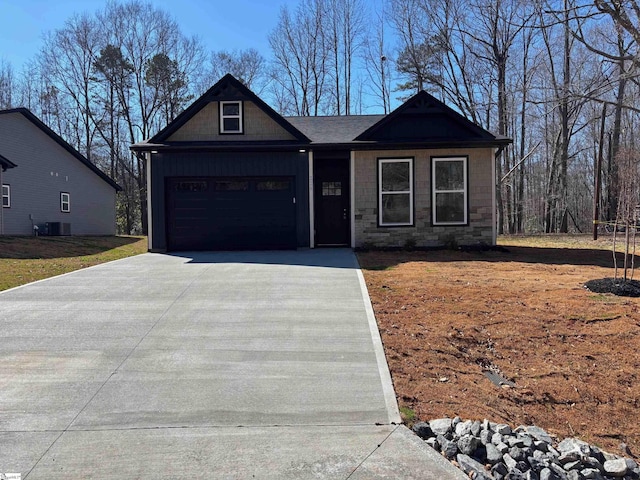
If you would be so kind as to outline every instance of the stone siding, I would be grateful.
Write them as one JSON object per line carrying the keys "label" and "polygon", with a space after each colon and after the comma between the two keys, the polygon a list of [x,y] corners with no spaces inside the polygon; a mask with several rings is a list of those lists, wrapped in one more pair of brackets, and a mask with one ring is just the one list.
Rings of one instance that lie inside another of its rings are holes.
{"label": "stone siding", "polygon": [[[480,149],[446,149],[387,151],[361,151],[355,153],[355,246],[359,248],[365,247],[427,247],[457,244],[458,245],[493,244],[493,204],[492,191],[493,175],[492,148]],[[431,215],[431,157],[468,156],[469,210],[468,226],[432,226]],[[378,227],[378,200],[377,167],[379,158],[414,158],[414,219],[414,226]]]}

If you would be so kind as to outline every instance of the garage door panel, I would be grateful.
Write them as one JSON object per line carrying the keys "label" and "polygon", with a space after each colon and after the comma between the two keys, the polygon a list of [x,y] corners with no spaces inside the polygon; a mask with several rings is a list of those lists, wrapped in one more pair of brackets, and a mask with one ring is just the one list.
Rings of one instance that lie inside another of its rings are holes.
{"label": "garage door panel", "polygon": [[271,249],[296,247],[296,207],[294,202],[295,182],[294,177],[247,177],[229,178],[204,177],[200,178],[168,178],[166,187],[167,223],[168,249],[173,250]]}

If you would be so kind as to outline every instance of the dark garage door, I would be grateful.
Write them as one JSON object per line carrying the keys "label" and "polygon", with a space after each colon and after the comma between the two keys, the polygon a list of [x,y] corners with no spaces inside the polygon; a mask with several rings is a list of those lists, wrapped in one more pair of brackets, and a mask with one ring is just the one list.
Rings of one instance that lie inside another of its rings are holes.
{"label": "dark garage door", "polygon": [[168,249],[173,251],[198,250],[280,249],[293,248],[297,246],[296,236],[295,177],[245,177],[223,178],[204,177],[200,178],[167,178],[166,191]]}

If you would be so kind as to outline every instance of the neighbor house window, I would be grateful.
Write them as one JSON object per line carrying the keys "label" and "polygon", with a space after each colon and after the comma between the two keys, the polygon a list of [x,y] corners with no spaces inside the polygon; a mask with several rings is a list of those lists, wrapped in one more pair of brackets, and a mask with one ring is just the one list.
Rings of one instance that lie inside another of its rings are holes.
{"label": "neighbor house window", "polygon": [[65,192],[61,192],[60,197],[60,208],[62,212],[70,212],[70,194]]}
{"label": "neighbor house window", "polygon": [[2,207],[5,208],[10,208],[11,206],[11,192],[10,185],[4,184],[2,186]]}
{"label": "neighbor house window", "polygon": [[432,158],[432,219],[434,225],[463,225],[468,223],[468,159],[464,157],[457,157],[453,158]]}
{"label": "neighbor house window", "polygon": [[224,101],[220,103],[220,133],[243,133],[242,102],[238,101]]}
{"label": "neighbor house window", "polygon": [[413,188],[413,159],[378,159],[378,194],[379,226],[408,226],[413,225],[413,211],[414,207]]}

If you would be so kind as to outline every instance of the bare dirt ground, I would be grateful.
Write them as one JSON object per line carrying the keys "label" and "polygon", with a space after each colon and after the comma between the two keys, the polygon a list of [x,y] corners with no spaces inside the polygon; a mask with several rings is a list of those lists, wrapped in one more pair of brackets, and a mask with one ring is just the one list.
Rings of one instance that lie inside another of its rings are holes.
{"label": "bare dirt ground", "polygon": [[[613,276],[610,238],[594,242],[585,237],[510,237],[499,241],[508,251],[464,252],[458,251],[406,252],[363,252],[358,254],[378,321],[400,407],[407,413],[415,412],[417,420],[459,416],[465,419],[487,419],[512,425],[535,424],[560,437],[576,436],[617,454],[621,442],[626,443],[636,457],[640,452],[640,299],[593,293],[582,286],[587,280]],[[496,372],[516,383],[514,388],[498,387],[483,374],[486,369]]]}

